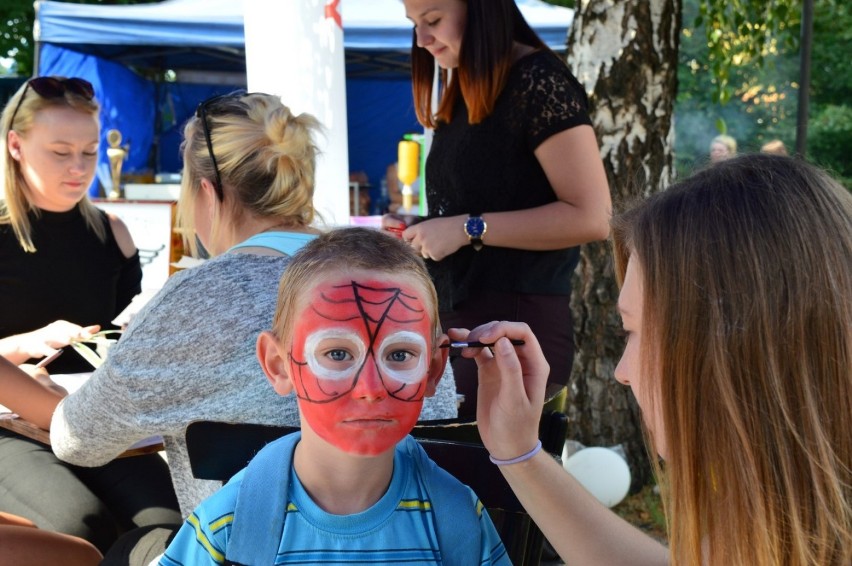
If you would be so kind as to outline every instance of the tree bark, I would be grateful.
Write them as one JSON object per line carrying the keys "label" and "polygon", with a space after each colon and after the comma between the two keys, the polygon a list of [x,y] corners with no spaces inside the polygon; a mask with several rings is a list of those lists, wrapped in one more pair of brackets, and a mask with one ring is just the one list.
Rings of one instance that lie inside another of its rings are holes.
{"label": "tree bark", "polygon": [[[673,180],[673,112],[677,86],[677,59],[681,21],[681,0],[583,0],[578,2],[569,40],[568,64],[590,95],[592,119],[600,144],[615,210],[637,198],[664,189]],[[642,438],[640,412],[631,391],[614,380],[613,373],[623,349],[623,340],[620,335],[621,321],[616,309],[618,293],[609,244],[600,242],[582,246],[580,263],[575,273],[572,302],[577,348],[569,389],[567,412],[569,417],[569,437],[589,446],[623,445],[633,476],[633,488],[642,487],[650,477],[647,455]]]}

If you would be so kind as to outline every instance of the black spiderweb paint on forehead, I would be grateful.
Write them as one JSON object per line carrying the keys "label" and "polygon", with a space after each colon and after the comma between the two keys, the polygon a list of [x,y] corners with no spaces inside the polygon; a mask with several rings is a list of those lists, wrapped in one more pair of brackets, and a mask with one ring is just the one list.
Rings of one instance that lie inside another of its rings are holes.
{"label": "black spiderweb paint on forehead", "polygon": [[[333,305],[355,304],[358,313],[345,317],[337,317],[321,311],[315,303],[310,307],[319,317],[336,322],[347,322],[360,318],[364,325],[369,341],[366,355],[349,387],[345,391],[337,392],[325,391],[323,380],[317,379],[316,385],[327,399],[314,399],[308,394],[301,375],[302,368],[308,365],[306,361],[297,361],[290,352],[291,361],[300,368],[299,381],[302,385],[302,393],[296,392],[300,398],[315,403],[325,403],[333,401],[354,389],[366,363],[373,363],[385,388],[392,397],[405,401],[419,401],[422,397],[422,391],[425,387],[425,382],[421,383],[412,394],[405,397],[398,396],[409,385],[401,384],[394,390],[388,389],[388,382],[375,360],[375,342],[384,323],[390,321],[399,324],[413,324],[421,321],[426,317],[425,309],[415,306],[421,301],[417,296],[408,294],[398,287],[376,287],[362,284],[352,280],[349,284],[333,286],[334,289],[352,288],[352,298],[332,298],[321,291],[320,300]],[[397,304],[402,308],[392,316],[391,311]]]}
{"label": "black spiderweb paint on forehead", "polygon": [[[336,290],[351,286],[353,297],[344,299],[333,299],[322,292],[321,299],[331,304],[339,304],[354,303],[366,328],[369,338],[369,347],[372,351],[376,337],[379,333],[384,322],[388,320],[400,324],[410,324],[422,321],[425,316],[425,310],[412,304],[420,301],[417,297],[403,292],[401,288],[395,287],[376,287],[364,285],[352,280],[351,284],[335,286]],[[347,321],[358,318],[354,316],[342,319],[336,318],[320,312],[314,304],[313,309],[318,315],[330,320]],[[403,309],[402,313],[397,313],[396,317],[391,315],[391,309],[398,304]],[[398,318],[406,313],[411,313],[409,318]],[[369,311],[381,311],[373,314]],[[367,296],[374,293],[375,297]]]}

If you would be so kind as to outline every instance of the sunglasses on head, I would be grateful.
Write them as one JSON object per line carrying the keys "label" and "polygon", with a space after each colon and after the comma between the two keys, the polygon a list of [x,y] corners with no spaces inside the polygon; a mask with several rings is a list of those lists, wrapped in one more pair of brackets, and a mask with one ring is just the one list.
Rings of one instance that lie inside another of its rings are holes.
{"label": "sunglasses on head", "polygon": [[52,99],[64,97],[67,92],[74,94],[83,98],[88,101],[94,99],[94,90],[91,83],[83,79],[74,77],[70,78],[58,78],[57,77],[38,77],[28,80],[26,85],[17,103],[10,122],[10,129],[25,98],[29,89],[31,89],[44,99]]}
{"label": "sunglasses on head", "polygon": [[217,107],[223,102],[228,100],[239,99],[248,94],[244,91],[237,91],[230,93],[211,97],[199,103],[196,110],[196,116],[201,122],[210,159],[213,165],[216,178],[215,186],[216,196],[221,203],[224,199],[221,177],[213,148],[210,129],[207,116],[217,114]]}

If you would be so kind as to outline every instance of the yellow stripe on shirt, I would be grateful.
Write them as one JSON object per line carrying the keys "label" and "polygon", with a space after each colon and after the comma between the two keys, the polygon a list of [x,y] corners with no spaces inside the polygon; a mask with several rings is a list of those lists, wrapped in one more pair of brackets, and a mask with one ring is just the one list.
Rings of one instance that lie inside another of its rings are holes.
{"label": "yellow stripe on shirt", "polygon": [[[221,552],[212,545],[200,527],[198,517],[193,513],[188,517],[187,522],[193,526],[196,534],[196,539],[205,549],[214,561],[218,563],[224,563],[225,557]],[[230,515],[232,521],[234,515]]]}
{"label": "yellow stripe on shirt", "polygon": [[396,508],[398,509],[427,511],[431,509],[431,501],[413,500],[401,500]]}

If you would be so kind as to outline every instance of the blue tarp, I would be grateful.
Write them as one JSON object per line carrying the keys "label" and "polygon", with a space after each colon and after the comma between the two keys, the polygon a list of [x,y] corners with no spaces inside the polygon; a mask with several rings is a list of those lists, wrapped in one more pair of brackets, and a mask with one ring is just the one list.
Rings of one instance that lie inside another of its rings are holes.
{"label": "blue tarp", "polygon": [[[153,4],[125,5],[89,5],[37,0],[34,36],[38,46],[38,74],[78,76],[91,80],[102,105],[102,131],[117,127],[131,148],[123,169],[126,173],[180,171],[180,130],[201,99],[238,88],[245,72],[242,6],[241,0],[169,0]],[[413,112],[407,64],[412,34],[411,23],[405,18],[402,0],[341,0],[347,79],[347,103],[350,171],[365,171],[376,189],[388,165],[396,160],[397,143],[405,133],[422,131]],[[563,51],[574,11],[533,0],[516,0],[528,21],[552,48]],[[152,81],[144,77],[161,76],[166,69],[234,73],[235,80],[222,79],[216,85]],[[109,180],[105,139],[102,144],[99,176],[107,186]]]}

